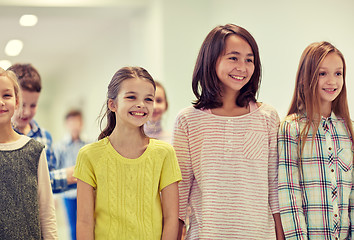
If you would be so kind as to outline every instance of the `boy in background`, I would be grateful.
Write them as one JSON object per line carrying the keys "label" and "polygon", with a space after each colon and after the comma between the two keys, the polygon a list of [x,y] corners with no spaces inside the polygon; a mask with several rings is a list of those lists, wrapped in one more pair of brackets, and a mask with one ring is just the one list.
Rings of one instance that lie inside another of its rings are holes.
{"label": "boy in background", "polygon": [[21,134],[26,135],[36,140],[45,145],[46,154],[53,193],[61,192],[67,190],[71,184],[76,183],[76,179],[72,175],[74,166],[68,168],[55,170],[56,164],[56,160],[52,146],[52,138],[49,132],[39,126],[37,122],[33,119],[37,110],[37,105],[41,90],[41,78],[37,70],[30,64],[15,64],[8,68],[17,75],[19,85],[20,85],[22,97],[22,105],[14,114],[12,120],[15,131]]}
{"label": "boy in background", "polygon": [[[68,133],[63,139],[63,140],[56,144],[54,148],[57,159],[57,168],[66,168],[75,165],[77,156],[80,149],[89,142],[82,141],[81,134],[83,126],[83,118],[81,110],[70,110],[65,117],[65,125]],[[63,198],[67,214],[68,222],[70,227],[71,239],[74,240],[76,239],[77,203],[77,193],[76,188],[71,190],[70,190],[63,193]]]}

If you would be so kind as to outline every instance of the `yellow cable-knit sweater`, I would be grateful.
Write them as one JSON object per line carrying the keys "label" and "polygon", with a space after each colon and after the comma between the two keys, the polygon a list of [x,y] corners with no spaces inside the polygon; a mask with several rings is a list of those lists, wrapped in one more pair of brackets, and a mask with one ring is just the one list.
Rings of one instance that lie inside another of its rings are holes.
{"label": "yellow cable-knit sweater", "polygon": [[77,178],[89,184],[96,190],[95,209],[95,240],[104,239],[104,240],[113,239],[132,239],[136,240],[145,239],[150,240],[157,239],[161,239],[162,227],[162,213],[160,197],[160,191],[165,187],[173,183],[181,180],[181,175],[174,149],[170,144],[159,140],[151,139],[147,148],[143,154],[137,159],[127,159],[120,155],[112,146],[107,137],[97,142],[87,145],[81,149],[78,155],[74,175]]}

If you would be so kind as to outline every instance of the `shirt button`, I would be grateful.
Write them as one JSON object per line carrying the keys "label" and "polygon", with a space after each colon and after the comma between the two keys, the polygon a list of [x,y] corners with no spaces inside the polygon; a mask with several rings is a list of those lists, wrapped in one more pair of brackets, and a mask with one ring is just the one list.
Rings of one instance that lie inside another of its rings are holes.
{"label": "shirt button", "polygon": [[332,148],[331,147],[328,148],[331,152]]}
{"label": "shirt button", "polygon": [[335,214],[334,213],[334,217],[337,217],[339,215]]}
{"label": "shirt button", "polygon": [[331,169],[331,172],[334,172],[334,169]]}

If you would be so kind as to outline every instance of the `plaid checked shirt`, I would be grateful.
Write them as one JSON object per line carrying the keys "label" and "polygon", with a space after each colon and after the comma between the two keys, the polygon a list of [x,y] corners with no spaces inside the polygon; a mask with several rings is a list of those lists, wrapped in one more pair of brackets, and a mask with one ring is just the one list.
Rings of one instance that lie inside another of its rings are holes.
{"label": "plaid checked shirt", "polygon": [[[31,125],[31,129],[27,136],[32,138],[38,141],[44,145],[45,146],[46,154],[50,177],[52,188],[53,193],[58,193],[67,190],[68,188],[66,172],[66,169],[63,169],[55,170],[56,164],[56,159],[52,146],[52,142],[53,144],[52,138],[49,132],[44,129],[39,127],[38,123],[34,120],[31,120],[30,125]],[[22,133],[18,131],[15,129],[19,134],[23,134]]]}
{"label": "plaid checked shirt", "polygon": [[[349,135],[343,119],[337,118],[333,112],[329,118],[322,118],[312,144],[313,129],[311,128],[302,153],[302,159],[300,161],[298,155],[299,134],[304,127],[307,119],[304,115],[297,120],[295,114],[288,116],[281,124],[278,136],[279,166],[278,187],[279,185],[279,203],[282,222],[286,239],[319,239],[323,240],[332,239],[351,239],[353,232],[350,219],[354,220],[353,171],[353,155],[351,139]],[[299,160],[301,163],[301,170],[299,167]]]}

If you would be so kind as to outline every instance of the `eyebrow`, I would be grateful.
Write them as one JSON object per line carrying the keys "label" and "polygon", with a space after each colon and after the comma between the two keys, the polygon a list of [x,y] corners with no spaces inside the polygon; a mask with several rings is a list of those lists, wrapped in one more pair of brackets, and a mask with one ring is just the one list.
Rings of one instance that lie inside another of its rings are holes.
{"label": "eyebrow", "polygon": [[[241,53],[236,51],[231,51],[231,52],[224,54],[227,55],[233,55],[233,54],[237,55],[241,55]],[[254,57],[254,54],[252,53],[248,53],[246,56]]]}
{"label": "eyebrow", "polygon": [[129,92],[125,92],[125,94],[136,94],[136,92],[132,91],[127,91]]}
{"label": "eyebrow", "polygon": [[[127,91],[129,92],[125,92],[125,94],[137,94],[137,92],[131,91]],[[147,94],[147,96],[151,96],[154,97],[154,95],[152,94]]]}
{"label": "eyebrow", "polygon": [[[343,70],[345,68],[343,67],[340,67],[336,68],[336,70]],[[318,69],[329,69],[326,67],[321,67]]]}

